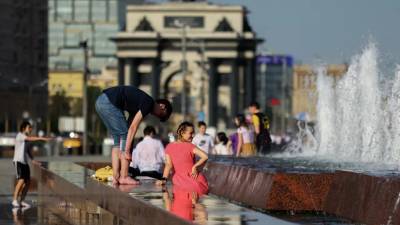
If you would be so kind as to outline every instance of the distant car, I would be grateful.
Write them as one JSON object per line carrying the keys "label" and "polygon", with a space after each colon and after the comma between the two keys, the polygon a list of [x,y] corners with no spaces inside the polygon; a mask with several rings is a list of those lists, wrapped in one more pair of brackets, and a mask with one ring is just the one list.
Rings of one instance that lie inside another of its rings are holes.
{"label": "distant car", "polygon": [[14,147],[15,143],[15,139],[17,134],[15,133],[5,133],[0,135],[0,147]]}
{"label": "distant car", "polygon": [[3,133],[1,134],[0,135],[0,158],[8,158],[13,157],[14,150],[15,140],[17,134],[15,133]]}
{"label": "distant car", "polygon": [[63,150],[62,154],[68,154],[66,155],[75,154],[82,154],[82,136],[80,133],[76,132],[63,132],[61,134],[63,145]]}

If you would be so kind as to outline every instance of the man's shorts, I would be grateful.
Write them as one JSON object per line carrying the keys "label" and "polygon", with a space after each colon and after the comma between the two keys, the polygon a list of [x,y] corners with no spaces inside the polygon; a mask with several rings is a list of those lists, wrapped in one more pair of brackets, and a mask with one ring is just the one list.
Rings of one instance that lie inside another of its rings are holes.
{"label": "man's shorts", "polygon": [[123,111],[114,106],[109,100],[106,94],[103,93],[97,98],[95,106],[98,114],[109,131],[113,137],[114,143],[114,147],[118,147],[121,151],[125,151],[125,147],[128,130],[127,123],[125,116]]}
{"label": "man's shorts", "polygon": [[16,178],[19,179],[24,179],[26,181],[30,180],[30,169],[28,164],[26,164],[19,162],[14,162],[15,169],[16,173]]}

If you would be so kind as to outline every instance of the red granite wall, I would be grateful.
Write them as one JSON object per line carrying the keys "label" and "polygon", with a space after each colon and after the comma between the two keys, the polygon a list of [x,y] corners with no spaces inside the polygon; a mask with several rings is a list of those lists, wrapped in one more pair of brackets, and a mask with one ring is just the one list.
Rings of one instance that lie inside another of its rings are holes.
{"label": "red granite wall", "polygon": [[389,225],[394,224],[400,224],[400,211],[399,207],[400,195],[400,179],[397,177],[381,177],[349,172],[339,171],[335,173],[335,177],[325,203],[324,210],[327,212],[367,224],[372,224],[376,225],[381,224]]}

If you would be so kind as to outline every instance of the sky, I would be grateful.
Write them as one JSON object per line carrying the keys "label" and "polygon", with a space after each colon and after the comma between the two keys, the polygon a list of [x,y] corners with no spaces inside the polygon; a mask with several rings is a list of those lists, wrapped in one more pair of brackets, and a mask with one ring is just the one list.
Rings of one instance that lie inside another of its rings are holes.
{"label": "sky", "polygon": [[297,62],[310,63],[321,60],[327,63],[338,63],[349,62],[352,56],[359,53],[365,48],[369,41],[374,41],[379,48],[379,57],[393,63],[400,63],[400,0],[395,0],[212,0],[213,3],[234,4],[245,5],[250,12],[249,19],[251,25],[258,35],[266,40],[262,47],[261,45],[260,50],[275,53],[292,54]]}
{"label": "sky", "polygon": [[250,24],[259,37],[265,39],[265,43],[259,47],[260,51],[281,54],[289,54],[294,56],[297,63],[310,63],[323,61],[325,63],[338,63],[349,62],[353,55],[361,53],[371,39],[375,42],[379,50],[379,57],[390,63],[400,63],[400,0],[210,0],[208,2],[224,4],[238,4],[246,6],[250,12],[249,17]]}

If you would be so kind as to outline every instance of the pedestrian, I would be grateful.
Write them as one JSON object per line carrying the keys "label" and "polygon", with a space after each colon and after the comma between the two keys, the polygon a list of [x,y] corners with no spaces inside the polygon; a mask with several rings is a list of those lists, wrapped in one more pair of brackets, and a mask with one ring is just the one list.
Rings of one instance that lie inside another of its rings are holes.
{"label": "pedestrian", "polygon": [[[96,110],[105,125],[113,137],[114,143],[112,150],[113,184],[137,184],[138,182],[128,176],[129,161],[131,161],[131,147],[138,128],[142,120],[150,113],[159,118],[161,122],[165,122],[169,117],[172,111],[171,103],[165,99],[161,99],[155,100],[143,91],[133,86],[117,86],[106,89],[96,100]],[[124,112],[128,112],[129,116],[127,120],[125,117]]]}
{"label": "pedestrian", "polygon": [[25,203],[25,198],[29,189],[30,183],[30,168],[28,162],[28,156],[31,160],[32,164],[40,165],[40,162],[34,160],[33,154],[27,146],[27,142],[43,141],[47,141],[52,139],[43,137],[30,136],[32,130],[32,126],[29,122],[25,121],[20,125],[20,129],[16,137],[15,141],[15,145],[13,161],[16,173],[16,177],[17,181],[13,195],[12,206],[16,208],[22,207],[26,208],[31,206],[26,201]]}
{"label": "pedestrian", "polygon": [[[192,142],[194,131],[194,125],[189,122],[183,122],[178,126],[177,133],[178,141],[168,144],[165,151],[165,164],[163,178],[156,183],[159,185],[164,185],[169,177],[170,172],[173,170],[172,182],[174,186],[179,186],[180,189],[190,192],[195,192],[201,195],[208,193],[208,183],[205,177],[199,170],[206,162],[208,158],[207,154],[199,148],[195,146]],[[198,161],[194,160],[196,155],[199,159]]]}
{"label": "pedestrian", "polygon": [[224,132],[219,132],[217,135],[217,144],[215,145],[213,153],[217,155],[232,155],[232,144]]}
{"label": "pedestrian", "polygon": [[258,103],[256,102],[252,102],[249,106],[249,111],[251,114],[251,120],[254,127],[255,132],[256,136],[256,144],[257,150],[260,155],[264,155],[271,152],[271,145],[272,141],[269,130],[270,125],[268,117],[261,112],[260,113],[260,108]]}
{"label": "pedestrian", "polygon": [[205,122],[201,121],[198,123],[199,132],[194,136],[192,143],[202,150],[208,154],[211,153],[212,150],[214,146],[214,141],[212,137],[208,134],[206,132],[207,126]]}
{"label": "pedestrian", "polygon": [[235,118],[235,123],[238,128],[237,130],[238,136],[238,143],[236,156],[238,157],[241,156],[245,157],[254,156],[256,153],[256,147],[254,143],[254,131],[249,127],[243,114],[238,114]]}

